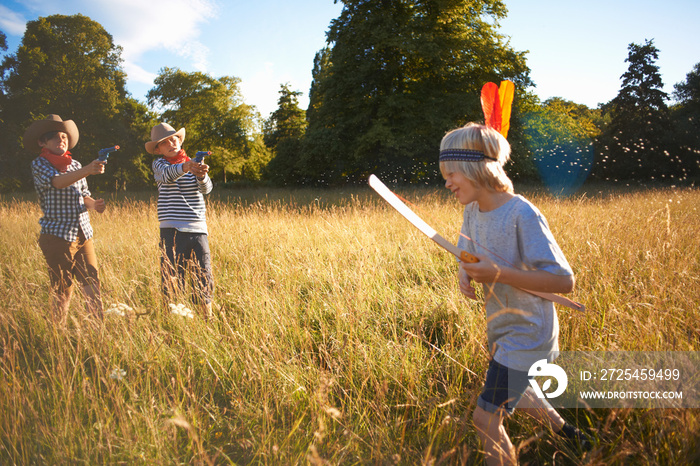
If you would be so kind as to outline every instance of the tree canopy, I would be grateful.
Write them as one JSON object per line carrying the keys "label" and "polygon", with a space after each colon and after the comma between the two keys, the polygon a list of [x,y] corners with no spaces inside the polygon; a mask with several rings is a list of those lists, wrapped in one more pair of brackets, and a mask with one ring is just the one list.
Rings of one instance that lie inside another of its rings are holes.
{"label": "tree canopy", "polygon": [[[299,92],[282,83],[277,108],[266,122],[242,99],[239,78],[163,68],[147,95],[147,104],[132,98],[126,90],[120,48],[99,24],[84,16],[53,15],[29,22],[16,53],[4,53],[0,69],[0,161],[6,168],[0,176],[0,191],[31,187],[31,173],[21,138],[31,121],[53,113],[75,121],[81,133],[79,145],[72,151],[78,160],[89,163],[100,148],[119,144],[123,149],[110,157],[107,173],[91,180],[91,187],[122,189],[153,184],[150,168],[152,157],[143,150],[151,129],[159,120],[187,128],[187,151],[210,150],[215,154],[207,159],[213,179],[221,181],[258,180],[263,176],[274,183],[338,184],[363,181],[373,172],[389,180],[430,182],[439,179],[437,149],[444,132],[471,121],[483,121],[479,98],[482,84],[510,79],[517,85],[509,136],[513,160],[505,167],[511,178],[542,178],[548,185],[555,178],[567,188],[556,192],[564,193],[587,173],[593,146],[596,160],[593,174],[602,179],[633,179],[681,181],[700,175],[700,64],[695,65],[684,81],[675,85],[675,104],[668,108],[657,61],[659,53],[652,40],[628,46],[628,69],[621,77],[621,88],[615,99],[594,110],[559,97],[542,102],[533,94],[524,52],[511,49],[508,37],[499,32],[499,22],[508,13],[502,0],[342,0],[343,11],[329,26],[326,46],[316,54],[313,65],[309,108],[305,111],[298,107]],[[7,50],[6,35],[0,30],[0,51]]]}
{"label": "tree canopy", "polygon": [[682,170],[681,178],[688,177],[700,177],[700,63],[697,63],[687,75],[685,81],[675,84],[673,94],[678,103],[671,110],[671,118],[679,153],[681,158]]}
{"label": "tree canopy", "polygon": [[290,90],[289,84],[282,84],[279,92],[278,107],[265,123],[263,132],[265,144],[272,152],[272,156],[266,171],[269,179],[282,184],[298,182],[301,176],[296,165],[302,154],[302,140],[305,134],[307,124],[305,116],[306,112],[298,106],[298,98],[302,92]]}
{"label": "tree canopy", "polygon": [[610,102],[602,107],[604,114],[611,118],[601,137],[599,150],[603,156],[597,162],[595,171],[598,176],[610,179],[661,179],[672,175],[681,169],[677,156],[672,155],[671,128],[667,103],[668,96],[663,90],[663,84],[657,63],[659,51],[651,40],[646,40],[644,44],[629,44],[627,61],[629,65],[628,70],[621,76],[622,86],[617,96]]}
{"label": "tree canopy", "polygon": [[229,175],[252,178],[258,178],[262,167],[269,157],[262,143],[248,137],[253,133],[255,122],[255,115],[252,107],[243,103],[240,91],[238,78],[227,76],[216,78],[202,72],[186,72],[176,68],[163,68],[154,82],[155,87],[147,92],[148,104],[161,115],[161,120],[177,128],[186,127],[186,140],[184,146],[190,152],[209,150],[214,154],[205,160],[212,168],[212,177],[218,177],[225,181]]}
{"label": "tree canopy", "polygon": [[[28,22],[21,44],[16,53],[6,56],[1,66],[2,78],[0,85],[3,94],[2,109],[3,139],[0,157],[10,160],[26,159],[26,153],[21,147],[20,138],[31,121],[53,113],[75,121],[80,132],[80,141],[74,152],[79,160],[90,161],[97,156],[97,150],[117,144],[124,145],[123,139],[135,139],[133,123],[148,119],[147,109],[129,97],[125,88],[125,74],[121,67],[121,47],[114,44],[112,37],[97,23],[82,15],[67,16],[53,15]],[[138,178],[142,183],[144,171],[140,159],[121,153],[109,158],[110,167],[105,176],[95,177],[92,186],[124,183],[124,178]],[[11,164],[15,169],[10,175],[27,184],[30,178],[28,164]]]}
{"label": "tree canopy", "polygon": [[541,180],[552,194],[567,196],[577,191],[587,178],[591,171],[594,159],[594,141],[600,135],[601,119],[600,110],[592,110],[585,106],[558,97],[546,100],[543,104],[531,105],[526,113],[522,116],[523,122],[522,129],[524,144],[519,150],[526,150],[527,158],[534,162]]}
{"label": "tree canopy", "polygon": [[686,76],[686,80],[674,85],[674,96],[681,105],[692,105],[696,107],[696,109],[700,110],[700,63],[696,63],[691,71]]}
{"label": "tree canopy", "polygon": [[498,20],[505,16],[506,8],[501,1],[417,0],[343,0],[344,7],[339,18],[332,21],[328,34],[328,46],[317,54],[314,66],[304,155],[299,164],[310,182],[333,183],[364,178],[370,172],[384,173],[392,178],[407,180],[433,178],[437,173],[436,152],[441,138],[447,130],[469,121],[482,119],[478,94],[484,82],[509,78],[522,88],[531,85],[523,52],[513,51],[498,30]]}

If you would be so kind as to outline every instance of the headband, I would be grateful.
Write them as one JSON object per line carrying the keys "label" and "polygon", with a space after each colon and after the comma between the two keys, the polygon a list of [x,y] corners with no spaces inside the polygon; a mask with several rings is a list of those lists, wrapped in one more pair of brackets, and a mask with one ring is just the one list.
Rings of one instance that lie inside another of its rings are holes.
{"label": "headband", "polygon": [[497,159],[488,156],[482,151],[466,149],[445,149],[440,151],[439,162],[454,161],[469,161],[473,162],[482,161],[486,159],[497,161]]}
{"label": "headband", "polygon": [[[501,82],[500,87],[491,82],[486,83],[482,88],[480,98],[486,126],[495,130],[506,137],[509,129],[510,123],[511,107],[514,94],[514,83],[508,80]],[[452,161],[458,161],[477,162],[486,159],[498,161],[498,159],[485,155],[482,151],[466,149],[446,149],[440,151],[439,162]]]}

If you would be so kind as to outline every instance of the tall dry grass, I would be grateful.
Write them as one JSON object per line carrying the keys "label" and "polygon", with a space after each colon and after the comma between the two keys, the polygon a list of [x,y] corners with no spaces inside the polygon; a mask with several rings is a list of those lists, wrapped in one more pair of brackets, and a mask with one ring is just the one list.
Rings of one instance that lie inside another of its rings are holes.
{"label": "tall dry grass", "polygon": [[[5,199],[0,206],[0,293],[4,297],[0,313],[0,464],[122,463],[135,464],[329,463],[334,464],[478,464],[483,457],[470,419],[488,362],[482,306],[462,298],[456,286],[454,261],[367,190],[215,192],[209,201],[210,240],[215,270],[217,315],[210,322],[169,314],[161,303],[155,203],[148,195],[109,199],[105,215],[92,214],[106,307],[125,302],[135,310],[124,317],[109,313],[101,327],[86,322],[80,295],[74,296],[67,328],[58,330],[48,318],[48,275],[36,241],[40,211],[32,200]],[[586,315],[560,309],[562,350],[699,350],[700,250],[698,246],[700,191],[669,189],[651,191],[593,192],[564,200],[531,191],[528,195],[542,210],[577,275],[577,289],[572,297],[588,306]],[[597,446],[585,458],[563,445],[544,427],[517,413],[506,425],[525,463],[686,464],[699,461],[698,410],[566,410],[564,417],[589,429]],[[399,190],[446,237],[457,238],[462,209],[443,192],[429,189]]]}

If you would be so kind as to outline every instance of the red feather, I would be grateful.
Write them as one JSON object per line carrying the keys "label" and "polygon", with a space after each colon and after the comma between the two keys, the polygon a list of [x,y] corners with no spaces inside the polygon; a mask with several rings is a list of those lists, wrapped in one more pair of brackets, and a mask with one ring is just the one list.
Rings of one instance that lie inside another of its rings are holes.
{"label": "red feather", "polygon": [[499,88],[495,83],[489,82],[482,87],[481,96],[481,103],[484,115],[485,125],[494,129],[500,132],[502,120],[502,113],[499,96]]}

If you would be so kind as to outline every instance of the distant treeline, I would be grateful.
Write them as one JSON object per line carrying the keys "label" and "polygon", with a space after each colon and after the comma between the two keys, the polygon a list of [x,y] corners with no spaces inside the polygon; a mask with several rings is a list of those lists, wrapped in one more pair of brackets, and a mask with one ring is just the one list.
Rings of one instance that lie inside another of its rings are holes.
{"label": "distant treeline", "polygon": [[659,52],[652,40],[629,45],[626,71],[616,98],[593,109],[558,97],[542,102],[534,95],[525,53],[514,50],[496,25],[508,13],[502,2],[458,1],[436,10],[435,2],[380,2],[344,0],[341,15],[330,23],[326,46],[315,55],[309,107],[305,111],[298,106],[299,91],[281,83],[277,110],[265,119],[242,98],[237,78],[163,67],[143,103],[127,93],[120,47],[101,25],[87,17],[54,15],[28,22],[22,41],[15,53],[7,52],[6,37],[0,30],[0,50],[6,51],[0,74],[0,160],[5,168],[0,176],[0,192],[31,189],[30,161],[34,154],[22,148],[22,135],[32,120],[54,113],[77,122],[81,138],[73,153],[78,160],[89,161],[101,148],[119,144],[122,149],[111,157],[106,174],[89,181],[96,190],[137,189],[153,185],[150,166],[152,158],[144,149],[151,127],[161,121],[188,130],[184,148],[190,152],[210,150],[210,173],[217,184],[264,183],[279,185],[339,185],[364,181],[371,172],[395,182],[438,182],[437,146],[445,132],[466,122],[483,120],[478,91],[485,82],[509,79],[517,85],[509,135],[514,154],[506,170],[514,179],[539,180],[558,193],[568,194],[588,178],[689,183],[700,176],[700,63],[687,73],[686,81],[676,84],[671,106],[656,62]]}

